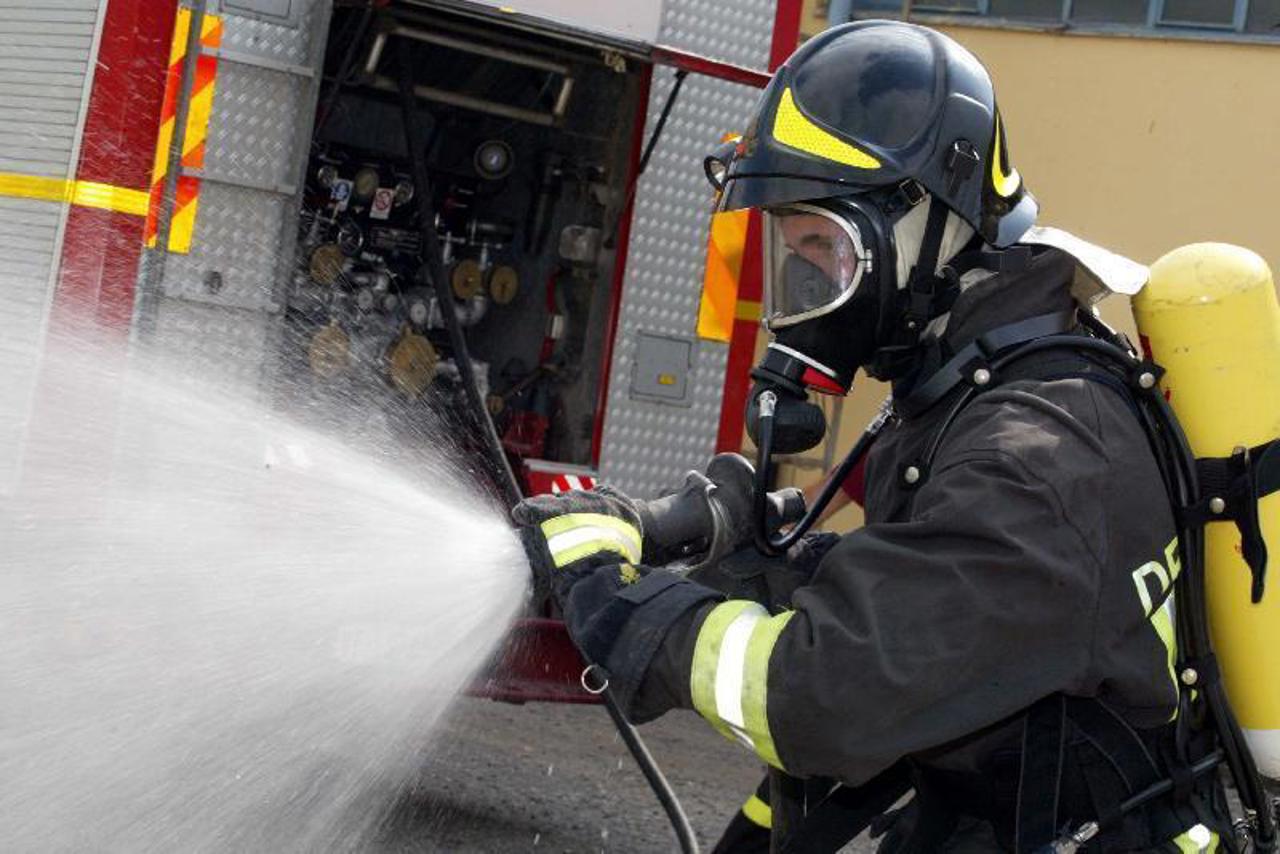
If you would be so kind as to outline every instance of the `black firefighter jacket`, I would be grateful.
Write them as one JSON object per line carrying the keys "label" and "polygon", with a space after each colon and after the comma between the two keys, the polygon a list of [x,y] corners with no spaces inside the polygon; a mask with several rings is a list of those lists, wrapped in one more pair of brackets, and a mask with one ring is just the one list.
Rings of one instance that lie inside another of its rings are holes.
{"label": "black firefighter jacket", "polygon": [[[747,601],[710,602],[685,615],[667,634],[636,697],[635,716],[643,720],[672,707],[695,708],[718,729],[790,773],[860,784],[906,756],[931,769],[981,768],[984,755],[1009,739],[1024,709],[1053,692],[1104,699],[1138,728],[1155,727],[1170,720],[1175,702],[1170,584],[1178,569],[1172,515],[1148,442],[1123,394],[1095,381],[1078,378],[1006,380],[975,398],[949,430],[931,471],[913,488],[902,475],[935,433],[948,401],[886,427],[868,460],[866,526],[846,535],[822,558],[810,583],[794,592],[792,609],[774,615]],[[945,341],[954,351],[988,328],[1071,306],[1069,287],[1074,261],[1051,249],[1020,274],[993,277],[967,290],[954,306]]]}

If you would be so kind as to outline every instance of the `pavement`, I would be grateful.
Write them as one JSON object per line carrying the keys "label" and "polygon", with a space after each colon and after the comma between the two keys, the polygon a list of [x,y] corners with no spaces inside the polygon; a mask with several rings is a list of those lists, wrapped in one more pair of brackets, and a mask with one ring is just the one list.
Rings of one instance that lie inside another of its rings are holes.
{"label": "pavement", "polygon": [[[666,852],[679,850],[664,814],[602,707],[541,704],[516,706],[478,699],[462,699],[453,710],[416,781],[391,810],[374,850],[381,854],[393,852]],[[749,751],[724,739],[693,713],[673,712],[639,730],[682,802],[704,851],[710,851],[727,822],[764,776],[764,767]],[[874,849],[861,839],[845,849],[860,854]]]}

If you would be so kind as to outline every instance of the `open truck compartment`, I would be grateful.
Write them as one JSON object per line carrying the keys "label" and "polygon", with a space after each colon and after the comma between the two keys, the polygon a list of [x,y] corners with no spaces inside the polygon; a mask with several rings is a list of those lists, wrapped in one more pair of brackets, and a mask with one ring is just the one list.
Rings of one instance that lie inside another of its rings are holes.
{"label": "open truck compartment", "polygon": [[[359,395],[390,418],[430,417],[441,424],[440,409],[462,411],[458,372],[442,310],[453,310],[464,327],[477,378],[506,452],[517,462],[528,459],[591,467],[599,430],[612,304],[621,280],[617,233],[627,205],[635,166],[631,143],[640,114],[641,76],[636,61],[550,36],[479,27],[475,21],[439,10],[404,9],[376,18],[361,9],[338,8],[327,33],[322,90],[308,152],[292,278],[288,284],[280,366],[285,393],[301,399]],[[423,254],[423,225],[414,194],[429,191],[453,305],[441,306]],[[407,138],[400,92],[407,59],[422,139]],[[425,151],[430,187],[415,187],[409,145]]]}
{"label": "open truck compartment", "polygon": [[[485,3],[218,0],[206,4],[193,67],[171,66],[214,90],[203,130],[188,118],[185,138],[153,194],[166,201],[152,217],[153,246],[141,259],[134,338],[178,350],[206,376],[259,387],[283,407],[321,407],[326,399],[342,399],[359,429],[384,429],[406,445],[443,446],[466,454],[478,448],[474,419],[463,417],[459,368],[423,258],[420,192],[430,194],[434,233],[447,254],[444,274],[486,404],[508,457],[529,493],[591,486],[601,477],[640,495],[675,483],[719,447],[736,447],[759,306],[748,285],[741,290],[731,343],[698,337],[694,328],[706,264],[711,192],[702,176],[702,159],[755,100],[770,45],[773,5],[762,1],[758,13],[731,23],[697,3],[642,4],[649,16],[577,30],[549,14],[518,13]],[[407,63],[428,186],[416,186],[400,91]],[[201,111],[200,89],[176,108]]]}

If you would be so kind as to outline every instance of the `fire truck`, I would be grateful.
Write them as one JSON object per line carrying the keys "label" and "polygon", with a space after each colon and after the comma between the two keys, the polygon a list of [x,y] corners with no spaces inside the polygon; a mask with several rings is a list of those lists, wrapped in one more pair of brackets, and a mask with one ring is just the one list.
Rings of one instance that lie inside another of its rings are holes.
{"label": "fire truck", "polygon": [[[708,241],[709,195],[700,173],[703,156],[748,110],[768,72],[796,43],[801,3],[763,1],[584,4],[538,0],[518,8],[478,2],[275,0],[200,0],[187,4],[130,0],[8,3],[0,27],[0,214],[9,323],[35,342],[60,318],[79,313],[160,341],[187,335],[189,355],[218,370],[318,396],[372,386],[428,406],[447,396],[465,369],[443,331],[442,306],[422,258],[422,211],[428,211],[487,410],[527,491],[548,491],[605,479],[638,494],[651,493],[718,448],[735,448],[758,314],[759,252],[746,228]],[[715,333],[695,329],[704,281],[728,282]],[[407,131],[400,90],[412,90],[417,126]],[[427,187],[416,186],[414,156],[422,158]],[[10,458],[0,466],[0,483],[16,469]]]}
{"label": "fire truck", "polygon": [[[702,159],[746,116],[769,74],[797,45],[801,0],[637,0],[625,3],[516,0],[4,0],[0,23],[0,273],[7,387],[21,390],[0,422],[0,495],[14,486],[38,390],[41,343],[61,327],[86,321],[177,354],[200,374],[262,389],[285,408],[353,400],[413,443],[436,435],[413,427],[424,418],[458,425],[454,447],[483,457],[487,431],[526,494],[592,486],[602,478],[635,495],[652,495],[718,451],[739,448],[748,371],[756,346],[761,280],[758,222],[742,214],[713,219]],[[502,700],[594,701],[578,682],[582,665],[557,623],[535,616],[517,627],[507,653],[475,690]]]}

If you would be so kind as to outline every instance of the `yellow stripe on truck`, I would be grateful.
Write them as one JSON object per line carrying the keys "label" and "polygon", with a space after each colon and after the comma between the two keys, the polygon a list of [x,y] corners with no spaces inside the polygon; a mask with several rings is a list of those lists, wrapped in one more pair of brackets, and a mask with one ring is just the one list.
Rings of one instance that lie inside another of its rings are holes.
{"label": "yellow stripe on truck", "polygon": [[138,216],[146,216],[149,199],[147,192],[102,183],[14,173],[0,173],[0,196],[4,196],[74,204],[80,206],[115,211]]}

